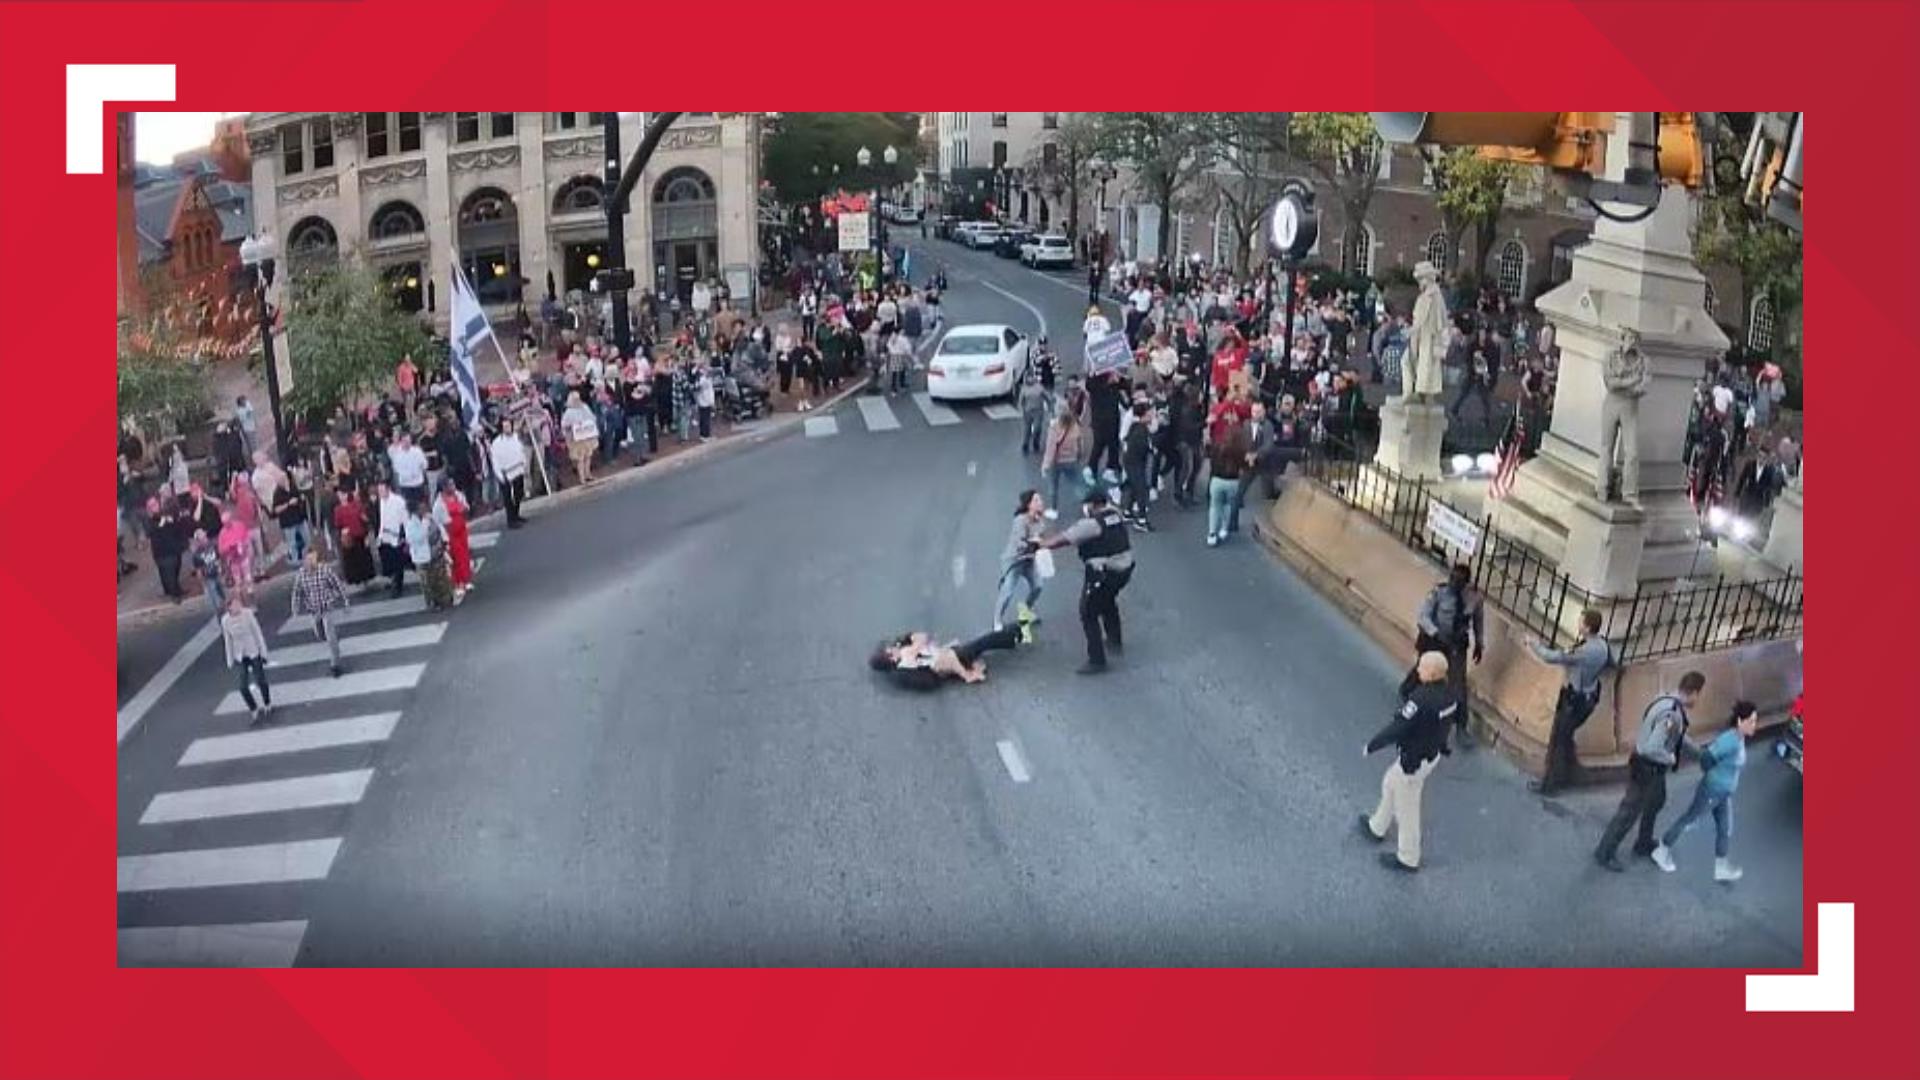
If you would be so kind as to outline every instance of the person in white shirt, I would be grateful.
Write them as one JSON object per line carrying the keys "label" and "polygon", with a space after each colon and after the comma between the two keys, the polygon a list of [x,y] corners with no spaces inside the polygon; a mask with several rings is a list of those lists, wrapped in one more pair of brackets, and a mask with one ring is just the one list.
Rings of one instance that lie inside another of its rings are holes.
{"label": "person in white shirt", "polygon": [[397,598],[403,591],[406,568],[410,561],[404,548],[404,528],[408,513],[408,501],[396,492],[384,481],[376,486],[378,523],[377,540],[380,554],[381,572],[392,579],[392,594]]}
{"label": "person in white shirt", "polygon": [[1111,333],[1111,324],[1096,305],[1088,309],[1087,316],[1083,324],[1083,335],[1089,340]]}
{"label": "person in white shirt", "polygon": [[[264,717],[272,708],[270,688],[266,671],[269,653],[265,637],[254,612],[236,595],[228,600],[226,611],[219,620],[228,668],[237,668],[239,694],[256,722]],[[256,703],[249,684],[259,689],[260,701]]]}
{"label": "person in white shirt", "polygon": [[578,392],[569,392],[567,406],[561,418],[562,429],[568,443],[569,451],[579,482],[584,485],[592,481],[590,465],[599,443],[599,424],[591,408],[582,401]]}
{"label": "person in white shirt", "polygon": [[694,397],[698,415],[700,442],[706,443],[711,441],[712,418],[715,405],[715,389],[711,368],[704,363],[697,366],[694,388]]}
{"label": "person in white shirt", "polygon": [[403,431],[398,434],[389,450],[389,457],[395,485],[409,502],[418,501],[423,503],[426,497],[428,463],[425,453],[413,443],[410,435]]}
{"label": "person in white shirt", "polygon": [[502,493],[508,528],[519,528],[524,522],[520,510],[525,494],[525,481],[528,465],[525,449],[515,425],[501,430],[490,443],[489,456]]}

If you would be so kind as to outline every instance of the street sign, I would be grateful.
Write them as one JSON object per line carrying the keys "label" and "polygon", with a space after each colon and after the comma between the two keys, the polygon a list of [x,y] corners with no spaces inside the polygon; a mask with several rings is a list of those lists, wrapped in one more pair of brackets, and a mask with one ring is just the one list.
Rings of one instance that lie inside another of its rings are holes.
{"label": "street sign", "polygon": [[1088,339],[1085,351],[1087,372],[1091,376],[1124,369],[1132,362],[1133,354],[1124,333],[1111,332],[1099,337]]}
{"label": "street sign", "polygon": [[1456,552],[1462,558],[1469,558],[1475,553],[1481,538],[1480,527],[1450,507],[1436,499],[1428,502],[1427,529],[1431,537],[1441,545]]}
{"label": "street sign", "polygon": [[865,212],[856,213],[842,212],[838,218],[838,250],[844,252],[866,251],[871,245],[870,220],[869,214]]}

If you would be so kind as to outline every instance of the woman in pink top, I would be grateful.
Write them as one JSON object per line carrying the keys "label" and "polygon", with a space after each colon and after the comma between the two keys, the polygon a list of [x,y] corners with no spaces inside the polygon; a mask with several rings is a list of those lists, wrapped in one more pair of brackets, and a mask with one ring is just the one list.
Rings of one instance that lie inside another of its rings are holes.
{"label": "woman in pink top", "polygon": [[235,517],[248,531],[252,547],[252,554],[257,559],[263,559],[265,555],[264,535],[262,526],[261,503],[248,475],[244,472],[235,474],[230,481],[229,494],[229,503]]}

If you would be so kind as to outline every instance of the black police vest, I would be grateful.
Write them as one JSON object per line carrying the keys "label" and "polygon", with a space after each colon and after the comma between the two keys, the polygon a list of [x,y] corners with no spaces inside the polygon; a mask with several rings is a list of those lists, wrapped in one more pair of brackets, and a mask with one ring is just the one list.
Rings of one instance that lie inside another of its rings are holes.
{"label": "black police vest", "polygon": [[1097,518],[1102,527],[1101,533],[1094,538],[1077,544],[1076,550],[1083,561],[1114,556],[1130,550],[1130,535],[1123,516],[1117,511],[1109,508]]}

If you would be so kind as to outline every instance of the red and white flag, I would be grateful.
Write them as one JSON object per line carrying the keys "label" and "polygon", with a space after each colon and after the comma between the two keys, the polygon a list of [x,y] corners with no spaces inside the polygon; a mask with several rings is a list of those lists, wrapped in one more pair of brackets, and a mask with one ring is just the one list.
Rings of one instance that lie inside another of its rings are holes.
{"label": "red and white flag", "polygon": [[1517,408],[1509,426],[1504,444],[1500,449],[1497,466],[1489,486],[1489,498],[1496,501],[1504,498],[1512,490],[1522,458],[1527,438],[1523,411]]}

